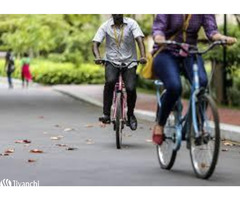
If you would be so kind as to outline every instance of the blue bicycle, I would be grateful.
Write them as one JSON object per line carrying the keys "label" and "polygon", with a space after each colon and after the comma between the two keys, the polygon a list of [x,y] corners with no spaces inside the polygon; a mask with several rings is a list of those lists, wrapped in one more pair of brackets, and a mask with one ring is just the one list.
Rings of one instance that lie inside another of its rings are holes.
{"label": "blue bicycle", "polygon": [[[197,62],[198,56],[206,53],[214,47],[218,45],[225,45],[226,41],[217,41],[213,43],[204,51],[199,51],[196,46],[191,45],[184,43],[178,43],[174,41],[166,41],[161,44],[168,45],[174,45],[178,50],[182,49],[187,55],[194,55],[193,74],[193,79],[191,89],[191,93],[187,113],[182,117],[182,107],[181,99],[178,100],[168,118],[164,130],[164,140],[162,144],[157,146],[157,153],[159,162],[162,169],[170,170],[174,164],[178,150],[180,149],[182,140],[186,140],[187,147],[190,151],[191,162],[196,176],[200,178],[207,179],[213,174],[218,159],[220,144],[220,133],[218,112],[215,103],[209,94],[208,89],[200,88],[199,83],[198,66]],[[155,83],[157,90],[158,110],[161,108],[161,98],[165,92],[163,83],[157,79],[154,83]],[[158,117],[158,111],[156,116]]]}

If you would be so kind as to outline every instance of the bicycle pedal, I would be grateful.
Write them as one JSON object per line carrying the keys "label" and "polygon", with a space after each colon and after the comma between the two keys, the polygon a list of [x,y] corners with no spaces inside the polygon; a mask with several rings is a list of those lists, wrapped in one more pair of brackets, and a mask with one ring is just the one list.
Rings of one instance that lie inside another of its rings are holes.
{"label": "bicycle pedal", "polygon": [[194,143],[195,143],[196,146],[201,146],[203,141],[202,142],[202,137],[197,137],[199,138],[196,138]]}

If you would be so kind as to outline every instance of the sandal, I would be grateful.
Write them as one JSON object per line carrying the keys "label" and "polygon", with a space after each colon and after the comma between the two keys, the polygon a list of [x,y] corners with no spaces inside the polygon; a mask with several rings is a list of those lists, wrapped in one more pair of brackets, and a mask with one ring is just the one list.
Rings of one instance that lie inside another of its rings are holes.
{"label": "sandal", "polygon": [[153,131],[152,137],[152,141],[157,145],[161,145],[162,144],[164,139],[164,135],[162,134],[157,134],[155,133],[160,131],[160,129],[158,125],[155,125]]}

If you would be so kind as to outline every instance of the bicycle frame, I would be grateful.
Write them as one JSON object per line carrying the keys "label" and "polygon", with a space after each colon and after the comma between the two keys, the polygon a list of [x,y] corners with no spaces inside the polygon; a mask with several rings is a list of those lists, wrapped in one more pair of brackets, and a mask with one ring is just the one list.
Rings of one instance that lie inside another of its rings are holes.
{"label": "bicycle frame", "polygon": [[124,94],[124,90],[125,86],[123,82],[122,74],[122,70],[120,68],[120,72],[118,81],[115,85],[113,100],[114,104],[113,102],[113,120],[112,118],[113,122],[116,118],[116,113],[117,109],[116,102],[117,98],[115,97],[117,97],[117,93],[121,93],[122,99],[122,121],[126,122],[126,114],[125,110],[126,106],[126,95]]}

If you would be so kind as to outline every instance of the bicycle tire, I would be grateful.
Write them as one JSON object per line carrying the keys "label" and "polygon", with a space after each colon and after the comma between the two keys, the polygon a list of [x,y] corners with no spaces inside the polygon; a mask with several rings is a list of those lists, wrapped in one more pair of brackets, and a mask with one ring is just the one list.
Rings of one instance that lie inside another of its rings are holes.
{"label": "bicycle tire", "polygon": [[[156,147],[158,160],[161,168],[163,169],[170,170],[174,164],[176,158],[177,152],[178,151],[174,149],[176,140],[175,141],[176,131],[176,112],[178,111],[173,111],[169,116],[167,120],[166,124],[164,128],[165,137],[163,142],[161,145],[157,145]],[[175,117],[174,122],[174,124],[170,124],[173,123],[170,121],[172,116],[174,116]],[[173,133],[172,129],[173,130],[175,131]],[[170,131],[165,131],[168,130]],[[172,130],[170,130],[171,128]],[[159,108],[158,109],[159,111]]]}
{"label": "bicycle tire", "polygon": [[116,147],[117,149],[121,149],[122,143],[122,122],[123,124],[122,119],[122,95],[119,91],[119,93],[117,93],[116,102],[116,120],[115,124],[116,130],[115,128],[116,136]]}
{"label": "bicycle tire", "polygon": [[[199,138],[196,139],[195,134],[196,136],[196,131],[194,127],[194,119],[192,118],[189,141],[190,145],[190,153],[191,161],[195,174],[198,178],[207,179],[212,175],[214,171],[217,164],[219,154],[220,142],[221,141],[220,136],[219,120],[218,113],[216,106],[213,100],[208,94],[204,93],[195,98],[198,100],[195,103],[195,117],[195,121],[197,122],[197,126],[201,134]],[[212,118],[207,117],[208,111],[212,114]],[[205,157],[207,155],[211,158],[207,160]],[[214,142],[213,147],[210,146],[212,141]],[[201,160],[203,157],[203,160],[198,161],[198,155]],[[199,150],[199,155],[197,154]],[[210,156],[210,152],[211,154],[213,156]]]}

